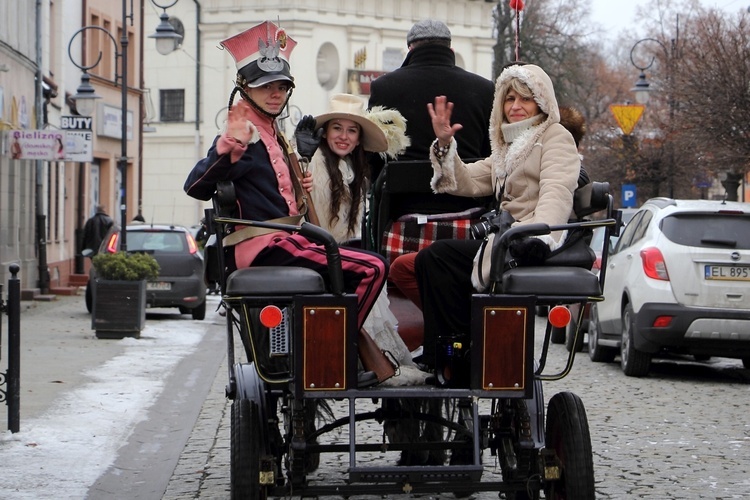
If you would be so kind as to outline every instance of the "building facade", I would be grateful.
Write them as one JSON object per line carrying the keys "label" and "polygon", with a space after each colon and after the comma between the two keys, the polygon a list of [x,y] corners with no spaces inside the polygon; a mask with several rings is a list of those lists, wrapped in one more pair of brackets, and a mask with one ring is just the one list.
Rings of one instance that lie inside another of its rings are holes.
{"label": "building facade", "polygon": [[[459,66],[491,78],[493,36],[491,11],[495,3],[479,0],[344,1],[340,0],[180,0],[167,10],[173,24],[185,37],[172,54],[160,55],[147,35],[155,31],[162,9],[153,0],[40,0],[0,2],[0,265],[4,284],[9,276],[9,264],[20,264],[21,287],[26,297],[46,293],[64,293],[69,286],[85,283],[90,262],[81,255],[82,227],[100,203],[118,224],[141,214],[149,221],[170,222],[190,226],[199,223],[205,205],[184,195],[183,182],[195,162],[203,157],[225,120],[227,103],[236,73],[233,58],[218,48],[220,41],[267,19],[278,23],[299,43],[290,59],[297,84],[282,126],[289,135],[302,115],[323,113],[332,93],[356,92],[366,99],[369,80],[400,66],[406,53],[405,35],[414,22],[427,18],[441,19],[450,26]],[[13,156],[14,131],[32,148],[37,136],[61,138],[64,143],[57,154],[46,144],[46,157]],[[90,121],[79,115],[74,98],[85,69],[99,98]],[[122,191],[122,116],[127,122],[125,143],[126,187]],[[122,76],[127,83],[123,113]],[[123,32],[127,33],[127,48],[121,50]]]}
{"label": "building facade", "polygon": [[[234,62],[229,54],[219,48],[220,41],[266,20],[280,24],[297,43],[290,61],[296,86],[290,100],[289,115],[281,123],[287,135],[291,135],[300,117],[305,114],[320,114],[326,110],[331,95],[343,92],[357,93],[367,100],[369,79],[400,66],[407,52],[406,34],[415,22],[427,18],[441,19],[450,27],[458,65],[488,78],[492,76],[492,49],[495,42],[492,27],[492,9],[496,3],[482,0],[392,0],[370,1],[319,0],[257,0],[250,2],[235,0],[181,0],[167,11],[170,21],[185,34],[180,47],[171,54],[161,55],[147,43],[145,47],[145,92],[147,129],[154,132],[144,134],[143,167],[143,212],[147,221],[176,223],[189,226],[199,223],[206,205],[185,195],[182,187],[189,171],[206,152],[223,126],[229,97],[236,73]],[[147,9],[145,26],[148,33],[158,24],[159,9]]]}
{"label": "building facade", "polygon": [[[142,30],[144,0],[41,0],[17,2],[0,2],[0,264],[5,282],[9,274],[9,264],[20,264],[21,286],[25,297],[46,293],[64,293],[77,275],[84,284],[89,263],[81,256],[82,226],[98,204],[105,205],[115,220],[119,220],[121,175],[117,165],[121,155],[120,119],[122,112],[120,77],[124,71],[121,46],[123,31],[128,37],[127,114],[129,127],[127,137],[127,218],[137,214],[140,171],[140,132],[142,100]],[[91,120],[81,121],[73,97],[81,82],[82,68],[88,68],[91,84],[99,98]]]}

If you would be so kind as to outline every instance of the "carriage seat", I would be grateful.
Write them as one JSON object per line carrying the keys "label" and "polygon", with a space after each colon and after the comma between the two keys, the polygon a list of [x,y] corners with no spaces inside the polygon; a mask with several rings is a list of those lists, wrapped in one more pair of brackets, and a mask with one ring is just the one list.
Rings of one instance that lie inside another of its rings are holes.
{"label": "carriage seat", "polygon": [[326,289],[322,276],[317,272],[308,268],[285,266],[258,266],[239,269],[231,273],[227,279],[226,286],[226,294],[230,296],[258,296],[281,295],[312,294],[325,293]]}
{"label": "carriage seat", "polygon": [[[603,294],[601,281],[597,274],[586,268],[582,267],[554,265],[551,261],[549,265],[534,267],[517,267],[503,272],[502,285],[504,293],[518,295],[555,296],[578,297],[599,297]],[[611,217],[611,204],[610,185],[606,182],[592,182],[576,189],[574,199],[574,210],[579,220],[583,220],[586,216],[603,210],[607,211],[607,218]],[[594,258],[593,250],[588,249]]]}
{"label": "carriage seat", "polygon": [[600,296],[602,292],[597,275],[591,271],[581,267],[545,266],[537,267],[519,267],[508,270],[503,273],[503,292],[507,294],[520,295],[584,297]]}

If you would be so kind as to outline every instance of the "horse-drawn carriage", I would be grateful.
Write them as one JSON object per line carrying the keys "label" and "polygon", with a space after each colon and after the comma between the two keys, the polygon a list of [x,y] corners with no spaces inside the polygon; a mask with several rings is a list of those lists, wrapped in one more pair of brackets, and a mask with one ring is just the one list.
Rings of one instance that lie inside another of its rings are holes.
{"label": "horse-drawn carriage", "polygon": [[[561,498],[594,499],[594,471],[587,418],[581,398],[567,391],[553,395],[545,409],[542,383],[565,377],[574,363],[574,349],[559,373],[544,373],[552,325],[559,327],[571,319],[564,305],[601,301],[608,252],[605,248],[599,276],[585,268],[559,265],[514,268],[502,273],[489,292],[472,296],[472,323],[468,346],[463,346],[461,359],[442,356],[442,364],[459,363],[468,374],[459,383],[358,388],[356,296],[344,293],[337,243],[323,229],[305,222],[298,226],[232,219],[224,215],[222,198],[232,197],[231,186],[218,186],[215,208],[206,215],[218,239],[218,273],[226,319],[229,367],[227,395],[231,400],[231,485],[233,499],[300,496],[420,493],[454,492],[458,497],[481,491],[495,491],[512,498]],[[221,245],[221,236],[238,224],[293,231],[324,245],[328,259],[328,279],[309,269],[285,267],[255,267],[233,270]],[[517,237],[566,229],[572,231],[604,226],[608,234],[618,229],[607,184],[592,183],[576,194],[576,212],[582,220],[551,228],[540,223],[511,229],[501,236],[501,248]],[[439,427],[438,439],[401,439],[383,430],[376,440],[357,432],[358,423],[369,421],[382,428],[405,417],[403,401],[445,401],[452,411],[442,413],[411,411],[407,417]],[[380,242],[395,214],[386,210],[389,186],[381,181],[370,211],[364,239],[376,250],[383,251]],[[437,449],[454,458],[442,464],[399,465],[388,460],[361,460],[362,454]],[[338,470],[344,470],[344,482],[310,481],[311,475],[321,460],[339,460]],[[317,425],[316,412],[328,402],[344,404],[345,415]],[[493,480],[484,475],[483,450],[489,450],[502,472]],[[535,307],[550,306],[546,330],[535,332]],[[324,442],[324,434],[344,429],[345,442]],[[543,335],[542,352],[535,352],[535,335]],[[585,218],[599,211],[606,212],[602,220]]]}

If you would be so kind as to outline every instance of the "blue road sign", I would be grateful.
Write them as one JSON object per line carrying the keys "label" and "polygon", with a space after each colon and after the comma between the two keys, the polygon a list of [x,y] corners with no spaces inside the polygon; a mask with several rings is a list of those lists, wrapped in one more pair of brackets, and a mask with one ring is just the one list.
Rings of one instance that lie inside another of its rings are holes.
{"label": "blue road sign", "polygon": [[635,208],[637,203],[636,190],[636,184],[622,184],[621,198],[622,202],[622,207],[627,208]]}

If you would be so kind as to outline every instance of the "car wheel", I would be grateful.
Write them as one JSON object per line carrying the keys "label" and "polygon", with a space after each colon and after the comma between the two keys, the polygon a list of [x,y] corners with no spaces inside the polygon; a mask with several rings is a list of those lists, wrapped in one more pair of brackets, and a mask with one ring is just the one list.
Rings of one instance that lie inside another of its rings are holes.
{"label": "car wheel", "polygon": [[651,354],[636,350],[634,343],[634,336],[636,331],[635,322],[636,317],[631,305],[627,303],[622,315],[622,321],[623,325],[621,347],[620,351],[621,359],[621,367],[626,376],[641,377],[647,375],[649,371],[651,362]]}
{"label": "car wheel", "polygon": [[599,338],[601,330],[601,327],[599,323],[597,310],[595,304],[591,304],[590,315],[588,330],[588,351],[590,359],[594,362],[611,362],[615,359],[617,352],[615,348],[603,346],[599,345]]}
{"label": "car wheel", "polygon": [[[571,320],[571,321],[564,330],[565,334],[565,344],[566,348],[570,353],[574,348],[576,352],[581,352],[583,349],[583,345],[584,333],[582,330],[578,332],[578,337],[576,340],[575,336],[577,328],[577,323],[575,320]],[[574,339],[576,344],[574,346]]]}
{"label": "car wheel", "polygon": [[206,304],[205,300],[202,304],[195,308],[191,310],[192,318],[195,320],[203,320],[205,319],[206,311]]}
{"label": "car wheel", "polygon": [[92,313],[93,305],[93,295],[90,282],[89,284],[88,282],[86,287],[85,294],[85,305],[88,312],[88,313]]}

